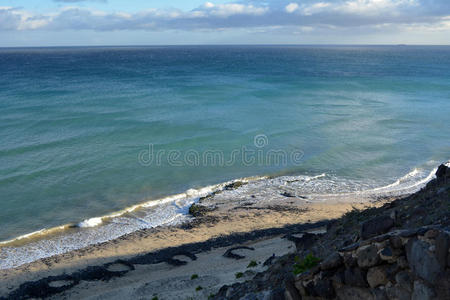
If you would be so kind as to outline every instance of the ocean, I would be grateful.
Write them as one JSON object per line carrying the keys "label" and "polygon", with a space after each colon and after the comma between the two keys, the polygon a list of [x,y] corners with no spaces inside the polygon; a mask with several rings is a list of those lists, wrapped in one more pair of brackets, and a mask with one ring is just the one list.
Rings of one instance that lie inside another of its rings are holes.
{"label": "ocean", "polygon": [[372,191],[407,193],[417,189],[433,176],[433,169],[450,158],[450,47],[438,46],[157,46],[143,47],[0,48],[0,268],[16,266],[34,259],[75,249],[144,228],[177,223],[185,220],[188,206],[197,199],[239,178],[260,182],[278,176],[305,178],[297,189],[321,202],[321,195],[334,195]]}

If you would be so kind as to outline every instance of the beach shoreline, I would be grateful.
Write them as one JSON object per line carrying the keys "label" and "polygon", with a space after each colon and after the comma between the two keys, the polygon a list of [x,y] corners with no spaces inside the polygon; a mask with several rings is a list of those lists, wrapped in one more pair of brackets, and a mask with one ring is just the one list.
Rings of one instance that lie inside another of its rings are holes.
{"label": "beach shoreline", "polygon": [[[380,206],[392,199],[388,197],[362,201],[347,200],[341,201],[310,202],[301,197],[286,195],[277,200],[250,203],[240,201],[218,205],[221,193],[217,193],[218,199],[214,199],[214,195],[201,198],[193,207],[207,208],[203,211],[190,211],[195,216],[190,221],[174,226],[165,226],[139,230],[112,240],[80,249],[34,261],[15,268],[0,270],[0,295],[5,296],[15,292],[27,290],[29,284],[38,281],[42,285],[40,289],[48,296],[66,288],[55,289],[49,288],[49,282],[58,281],[65,276],[78,273],[81,282],[86,281],[83,276],[99,276],[98,281],[104,276],[121,277],[123,273],[105,272],[111,265],[119,264],[119,269],[126,268],[135,264],[150,265],[169,264],[167,271],[172,274],[177,266],[169,265],[177,254],[192,255],[192,257],[212,251],[224,252],[227,247],[245,244],[251,245],[266,240],[280,239],[284,235],[294,232],[301,232],[326,226],[328,220],[335,219],[353,209],[362,209],[367,207]],[[289,242],[281,248],[273,247],[265,250],[279,255],[286,254],[293,243]],[[221,280],[210,289],[225,284],[234,277],[229,275],[225,281]],[[238,184],[228,188],[231,192],[242,185]],[[236,273],[243,266],[237,264]],[[215,206],[211,207],[213,201]]]}
{"label": "beach shoreline", "polygon": [[[313,179],[325,177],[321,175],[314,177],[277,177],[252,181],[236,180],[223,185],[192,202],[188,209],[188,216],[184,222],[174,225],[140,229],[105,242],[92,244],[86,247],[39,259],[11,268],[0,270],[0,298],[57,297],[63,293],[67,299],[81,293],[86,298],[102,299],[105,289],[104,284],[108,285],[109,298],[114,298],[112,292],[117,286],[124,289],[120,295],[130,294],[156,280],[160,284],[153,287],[155,294],[163,295],[157,299],[183,298],[203,295],[199,298],[207,298],[207,293],[216,291],[222,286],[234,282],[236,273],[248,271],[243,264],[258,260],[257,266],[259,271],[264,271],[263,262],[273,256],[282,256],[296,249],[296,235],[302,235],[306,232],[326,232],[328,223],[341,217],[349,212],[381,207],[390,202],[407,197],[412,189],[419,189],[430,177],[404,185],[401,179],[388,186],[369,190],[335,194],[303,194],[301,187],[314,183]],[[185,272],[194,272],[200,270],[199,278],[210,278],[203,282],[202,292],[194,290]],[[247,249],[260,249],[253,252],[243,251],[231,254],[231,258],[223,256],[233,247],[243,247]],[[222,276],[216,276],[215,268],[226,267],[228,271]],[[168,289],[173,281],[186,283],[183,287]],[[131,277],[139,286],[129,290]],[[240,255],[249,259],[240,260]],[[219,265],[210,263],[217,260]]]}
{"label": "beach shoreline", "polygon": [[[324,204],[348,203],[359,204],[369,203],[385,197],[393,197],[410,194],[416,191],[434,176],[434,170],[429,171],[414,169],[394,182],[387,185],[379,186],[332,176],[324,173],[317,175],[265,176],[241,178],[208,186],[190,189],[182,193],[140,203],[104,216],[87,219],[77,224],[69,224],[43,230],[0,243],[0,270],[10,269],[42,259],[84,249],[89,249],[93,246],[105,244],[110,241],[123,239],[131,234],[139,234],[148,229],[176,228],[178,226],[190,226],[199,222],[217,223],[227,221],[230,215],[237,213],[241,216],[236,223],[230,226],[236,232],[244,232],[249,230],[248,226],[235,226],[253,212],[255,216],[250,224],[252,229],[268,228],[257,216],[277,212],[279,222],[268,221],[271,227],[278,227],[295,222],[284,215],[296,212],[293,217],[301,213],[305,216],[312,215],[306,211],[312,206],[316,210]],[[201,218],[189,209],[198,204],[209,213],[206,218]],[[304,222],[311,222],[317,218],[313,216],[299,219]],[[233,232],[218,230],[220,234],[229,234]],[[161,247],[174,246],[164,242]],[[212,233],[208,238],[212,237],[216,233]],[[332,215],[324,217],[337,217]]]}

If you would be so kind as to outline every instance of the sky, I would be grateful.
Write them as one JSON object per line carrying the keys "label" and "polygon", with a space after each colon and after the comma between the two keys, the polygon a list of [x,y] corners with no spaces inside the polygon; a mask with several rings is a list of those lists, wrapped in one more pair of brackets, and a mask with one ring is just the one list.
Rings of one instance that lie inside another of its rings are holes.
{"label": "sky", "polygon": [[0,0],[0,47],[33,46],[134,45],[225,44],[423,44],[450,45],[450,0],[265,0],[245,0],[235,1],[213,0],[208,1],[188,0],[125,0]]}

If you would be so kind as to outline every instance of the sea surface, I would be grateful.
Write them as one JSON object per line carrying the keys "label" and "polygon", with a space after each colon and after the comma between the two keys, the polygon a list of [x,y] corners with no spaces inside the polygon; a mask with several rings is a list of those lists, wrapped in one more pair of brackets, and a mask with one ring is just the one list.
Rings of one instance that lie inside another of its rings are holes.
{"label": "sea surface", "polygon": [[414,191],[432,177],[433,169],[450,158],[450,47],[428,46],[170,46],[160,47],[0,48],[0,243],[0,268],[6,268],[39,258],[107,240],[138,229],[180,222],[186,215],[187,207],[199,198],[239,178],[261,182],[268,176],[301,177],[298,190],[320,201],[322,195],[376,191],[406,193]]}

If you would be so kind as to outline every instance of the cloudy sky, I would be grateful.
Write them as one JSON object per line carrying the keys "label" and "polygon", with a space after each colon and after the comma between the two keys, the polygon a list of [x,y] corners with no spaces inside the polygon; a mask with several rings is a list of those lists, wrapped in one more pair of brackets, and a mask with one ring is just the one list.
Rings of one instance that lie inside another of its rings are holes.
{"label": "cloudy sky", "polygon": [[247,0],[235,1],[213,0],[209,2],[193,0],[44,0],[0,0],[0,46],[43,46],[66,45],[147,45],[170,44],[450,44],[450,0],[285,0]]}

